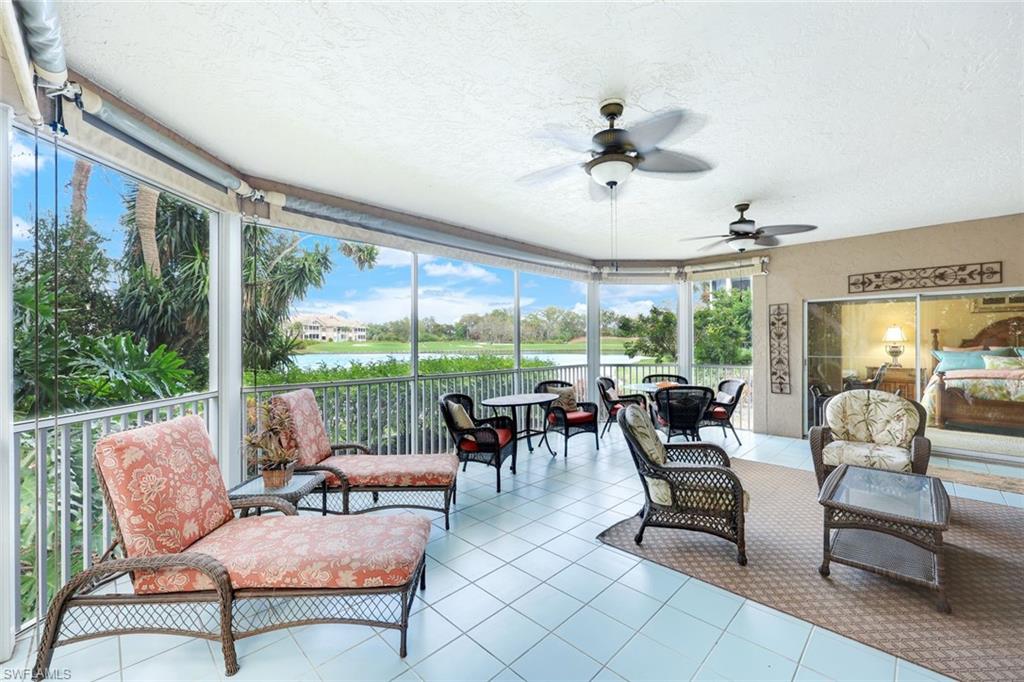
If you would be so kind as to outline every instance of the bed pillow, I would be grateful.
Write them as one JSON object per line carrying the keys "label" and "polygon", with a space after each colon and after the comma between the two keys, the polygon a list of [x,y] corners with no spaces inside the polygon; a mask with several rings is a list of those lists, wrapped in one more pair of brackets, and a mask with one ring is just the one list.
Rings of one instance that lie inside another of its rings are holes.
{"label": "bed pillow", "polygon": [[941,351],[948,352],[962,352],[981,351],[985,349],[985,346],[981,345],[974,345],[976,346],[961,347],[957,347],[943,346]]}
{"label": "bed pillow", "polygon": [[1008,357],[989,355],[983,357],[985,369],[999,369],[1024,370],[1024,357]]}
{"label": "bed pillow", "polygon": [[1009,349],[1004,350],[974,351],[932,351],[933,356],[940,362],[934,371],[943,372],[956,370],[985,369],[984,356],[1012,357],[1014,353]]}

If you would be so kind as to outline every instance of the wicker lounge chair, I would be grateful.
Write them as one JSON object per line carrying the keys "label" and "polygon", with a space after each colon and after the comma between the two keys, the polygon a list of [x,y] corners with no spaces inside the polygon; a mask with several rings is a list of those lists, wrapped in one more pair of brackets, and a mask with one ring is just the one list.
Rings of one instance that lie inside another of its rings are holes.
{"label": "wicker lounge chair", "polygon": [[[458,462],[455,456],[449,454],[375,455],[366,446],[357,444],[330,444],[318,404],[311,389],[303,389],[274,396],[271,400],[272,409],[284,410],[291,415],[293,425],[290,440],[297,453],[298,461],[295,471],[321,471],[325,473],[326,493],[341,495],[340,511],[327,510],[331,513],[349,514],[396,507],[426,509],[445,513],[445,529],[449,527],[450,506],[454,499]],[[359,494],[361,506],[353,510],[352,497]],[[321,506],[301,507],[301,509],[321,510]],[[319,495],[325,491],[318,488],[311,495]]]}
{"label": "wicker lounge chair", "polygon": [[614,421],[618,412],[629,404],[636,404],[642,406],[646,405],[646,396],[639,394],[618,395],[614,380],[607,377],[599,377],[597,381],[598,390],[607,414],[607,419],[601,431],[602,438]]}
{"label": "wicker lounge chair", "polygon": [[713,534],[736,544],[738,564],[746,566],[744,515],[750,500],[737,475],[731,470],[729,458],[723,449],[715,445],[704,443],[663,444],[658,437],[648,413],[638,406],[631,405],[619,411],[617,419],[641,479],[645,496],[641,525],[634,539],[638,546],[642,543],[645,530],[650,527],[691,530]]}
{"label": "wicker lounge chair", "polygon": [[[516,472],[517,440],[514,421],[509,416],[496,416],[488,418],[477,418],[474,413],[474,402],[470,396],[456,393],[442,395],[439,401],[442,416],[456,447],[457,459],[463,463],[463,471],[469,462],[480,462],[496,468],[496,492],[501,493],[501,467],[506,459],[511,458],[511,472],[514,476]],[[453,405],[459,405],[465,412],[468,422],[460,425],[453,415]]]}
{"label": "wicker lounge chair", "polygon": [[[551,432],[562,433],[564,440],[564,457],[567,457],[569,438],[578,434],[593,433],[596,447],[600,450],[600,444],[598,432],[598,405],[592,402],[576,401],[576,410],[567,410],[556,401],[546,406],[544,418],[544,433],[543,440],[552,456],[556,454],[550,445],[549,436]],[[549,380],[538,383],[534,389],[534,393],[557,393],[566,389],[571,389],[573,385],[568,382],[557,380]]]}
{"label": "wicker lounge chair", "polygon": [[[35,681],[46,678],[54,647],[100,636],[139,633],[177,634],[221,641],[227,676],[239,671],[234,640],[280,628],[313,623],[356,623],[401,630],[400,656],[405,656],[410,608],[418,587],[425,588],[425,547],[431,530],[428,519],[409,515],[380,517],[300,517],[288,502],[269,496],[230,501],[202,418],[192,415],[104,437],[95,448],[95,464],[112,521],[115,541],[97,563],[73,577],[55,596],[49,608],[33,672]],[[98,593],[97,588],[127,574],[135,591],[122,593]],[[234,510],[272,508],[284,514],[235,518]]]}
{"label": "wicker lounge chair", "polygon": [[926,474],[931,452],[931,442],[925,437],[926,413],[921,404],[884,391],[859,389],[840,393],[828,399],[823,406],[826,425],[810,428],[808,438],[819,488],[831,472],[841,464],[847,464],[898,471]]}

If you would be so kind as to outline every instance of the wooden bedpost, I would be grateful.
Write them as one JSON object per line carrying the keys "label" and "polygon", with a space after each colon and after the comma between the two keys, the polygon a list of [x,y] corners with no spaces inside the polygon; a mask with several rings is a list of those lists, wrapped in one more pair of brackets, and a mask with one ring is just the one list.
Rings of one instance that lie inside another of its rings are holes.
{"label": "wooden bedpost", "polygon": [[934,417],[936,426],[941,428],[945,428],[945,414],[944,403],[946,399],[946,389],[944,381],[944,372],[935,372],[936,379],[934,407],[935,411]]}

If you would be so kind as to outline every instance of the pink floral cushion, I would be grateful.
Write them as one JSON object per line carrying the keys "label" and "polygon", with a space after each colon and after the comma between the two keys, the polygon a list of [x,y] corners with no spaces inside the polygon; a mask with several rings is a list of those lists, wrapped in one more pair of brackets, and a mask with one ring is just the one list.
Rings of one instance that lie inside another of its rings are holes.
{"label": "pink floral cushion", "polygon": [[[222,526],[190,547],[187,551],[205,554],[219,561],[227,569],[233,588],[367,588],[402,585],[409,581],[423,556],[430,531],[430,522],[425,518],[411,515],[367,516],[293,516],[269,515],[236,519]],[[181,592],[213,589],[213,584],[205,574],[191,568],[167,568],[156,571],[136,572],[135,593]]]}
{"label": "pink floral cushion", "polygon": [[[335,467],[343,472],[351,486],[413,487],[418,486],[449,486],[455,478],[459,464],[458,458],[451,454],[422,454],[418,455],[336,455],[321,461],[319,465]],[[325,472],[328,486],[338,486],[342,484],[336,474]]]}
{"label": "pink floral cushion", "polygon": [[272,408],[287,411],[292,418],[292,432],[283,436],[284,446],[294,449],[299,466],[312,466],[331,455],[330,441],[324,426],[323,419],[314,395],[310,389],[302,389],[274,396],[271,400]]}
{"label": "pink floral cushion", "polygon": [[131,558],[180,552],[233,518],[233,513],[203,419],[190,415],[160,423],[106,436],[96,444],[95,461],[109,493],[126,554]]}

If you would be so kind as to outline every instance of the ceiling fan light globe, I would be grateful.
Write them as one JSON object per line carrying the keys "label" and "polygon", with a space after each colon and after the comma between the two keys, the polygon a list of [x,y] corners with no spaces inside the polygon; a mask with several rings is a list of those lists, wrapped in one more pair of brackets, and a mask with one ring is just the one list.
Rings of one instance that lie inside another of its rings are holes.
{"label": "ceiling fan light globe", "polygon": [[597,184],[608,187],[616,186],[620,186],[628,179],[634,168],[634,165],[623,160],[615,159],[610,159],[606,160],[602,160],[590,166],[589,171],[591,177]]}
{"label": "ceiling fan light globe", "polygon": [[728,245],[735,251],[739,253],[743,253],[750,247],[753,245],[753,240],[742,238],[728,240]]}

